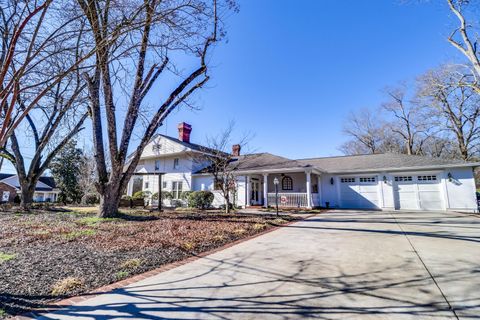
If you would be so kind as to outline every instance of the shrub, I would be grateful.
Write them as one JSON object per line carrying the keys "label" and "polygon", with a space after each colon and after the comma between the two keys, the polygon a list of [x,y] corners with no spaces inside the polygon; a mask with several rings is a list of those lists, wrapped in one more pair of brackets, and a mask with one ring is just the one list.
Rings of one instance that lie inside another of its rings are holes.
{"label": "shrub", "polygon": [[81,200],[81,203],[85,205],[91,205],[98,204],[100,201],[98,194],[94,193],[88,193],[84,195]]}
{"label": "shrub", "polygon": [[130,196],[126,195],[122,195],[121,199],[124,200],[130,200],[133,198]]}
{"label": "shrub", "polygon": [[150,197],[151,196],[151,192],[149,191],[138,191],[133,194],[132,199],[146,199]]}
{"label": "shrub", "polygon": [[82,287],[84,283],[83,280],[76,278],[72,277],[68,277],[55,283],[52,289],[51,293],[56,296],[61,295],[65,295],[70,293]]}
{"label": "shrub", "polygon": [[[226,208],[226,204],[223,204],[218,207],[222,210],[225,210]],[[229,203],[229,209],[232,210],[234,209],[234,205],[231,203]]]}
{"label": "shrub", "polygon": [[189,206],[195,208],[202,209],[202,210],[210,207],[214,199],[214,195],[212,192],[208,191],[194,191],[189,194],[188,198],[188,202]]}
{"label": "shrub", "polygon": [[139,268],[142,264],[142,260],[141,260],[137,258],[133,258],[125,261],[120,265],[120,268],[124,270],[126,269],[128,270],[135,269]]}
{"label": "shrub", "polygon": [[171,206],[175,207],[175,208],[179,207],[183,207],[184,203],[180,200],[176,199],[172,199],[174,200],[171,200]]}
{"label": "shrub", "polygon": [[15,254],[10,254],[2,252],[0,252],[0,265],[3,262],[5,262],[13,259],[16,258],[17,255]]}
{"label": "shrub", "polygon": [[[172,199],[173,198],[173,194],[171,192],[167,191],[162,191],[162,200],[168,199]],[[158,192],[157,192],[153,194],[152,197],[153,200],[158,200]]]}
{"label": "shrub", "polygon": [[129,272],[125,271],[119,271],[115,273],[115,276],[116,280],[121,280],[127,278],[129,276]]}

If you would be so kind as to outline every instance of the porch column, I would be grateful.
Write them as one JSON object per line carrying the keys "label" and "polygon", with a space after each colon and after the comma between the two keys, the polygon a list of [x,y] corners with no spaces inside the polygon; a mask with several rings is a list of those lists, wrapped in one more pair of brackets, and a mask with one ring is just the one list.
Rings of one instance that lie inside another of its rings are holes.
{"label": "porch column", "polygon": [[312,204],[311,185],[311,173],[310,171],[306,171],[306,181],[307,199],[307,206],[308,208],[312,208]]}
{"label": "porch column", "polygon": [[251,205],[251,190],[250,181],[250,177],[248,174],[245,178],[246,184],[245,188],[246,196],[246,201],[245,205],[246,207]]}
{"label": "porch column", "polygon": [[268,174],[264,174],[263,177],[263,185],[264,203],[264,207],[267,208],[268,208]]}

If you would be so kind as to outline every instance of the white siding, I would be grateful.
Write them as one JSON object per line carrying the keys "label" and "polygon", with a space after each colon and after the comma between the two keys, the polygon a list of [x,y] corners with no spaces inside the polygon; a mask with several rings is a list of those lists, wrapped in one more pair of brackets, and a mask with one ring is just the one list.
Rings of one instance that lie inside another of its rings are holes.
{"label": "white siding", "polygon": [[[336,176],[328,175],[322,175],[321,181],[322,201],[321,206],[325,206],[325,203],[328,202],[330,203],[330,207],[339,207],[338,198],[337,187],[339,182]],[[331,183],[331,178],[335,179],[334,180],[333,186]]]}
{"label": "white siding", "polygon": [[[457,168],[455,169],[451,169],[445,170],[444,175],[448,204],[448,209],[453,210],[460,210],[473,211],[477,210],[475,191],[475,183],[472,168]],[[451,173],[452,181],[448,181],[448,173]]]}

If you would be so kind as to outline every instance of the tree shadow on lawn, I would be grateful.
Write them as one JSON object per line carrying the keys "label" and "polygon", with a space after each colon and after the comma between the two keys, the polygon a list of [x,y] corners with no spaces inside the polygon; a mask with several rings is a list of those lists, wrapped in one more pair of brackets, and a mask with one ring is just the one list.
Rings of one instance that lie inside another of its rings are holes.
{"label": "tree shadow on lawn", "polygon": [[[413,276],[405,276],[402,271],[411,267],[410,262],[386,268],[352,274],[345,273],[339,267],[331,272],[333,276],[318,277],[311,273],[319,266],[317,261],[310,260],[298,261],[294,272],[286,272],[276,268],[249,264],[245,262],[250,255],[241,254],[225,260],[207,259],[208,268],[198,269],[191,274],[179,273],[172,274],[171,280],[162,281],[165,277],[161,277],[152,283],[142,283],[113,291],[95,304],[77,305],[56,311],[54,315],[47,315],[39,319],[57,319],[57,317],[81,317],[85,319],[209,319],[262,318],[281,319],[303,318],[322,319],[347,318],[359,318],[363,316],[376,316],[380,318],[411,316],[419,319],[445,317],[454,317],[451,311],[426,272],[418,272]],[[455,311],[472,312],[480,308],[479,300],[461,302]],[[457,281],[465,277],[465,270],[461,269],[444,276],[446,281]],[[480,319],[480,315],[476,314],[471,319]]]}

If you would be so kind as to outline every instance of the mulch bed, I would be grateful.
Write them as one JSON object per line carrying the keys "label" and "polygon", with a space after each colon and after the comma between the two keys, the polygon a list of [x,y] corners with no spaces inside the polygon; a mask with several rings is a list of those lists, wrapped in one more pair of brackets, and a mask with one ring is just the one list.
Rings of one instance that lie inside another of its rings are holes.
{"label": "mulch bed", "polygon": [[[13,213],[0,213],[0,318],[22,313],[46,307],[52,301],[91,291],[94,289],[158,267],[179,260],[219,247],[236,240],[256,234],[274,226],[288,222],[296,218],[289,216],[282,216],[280,220],[273,215],[224,214],[217,212],[187,212],[157,213],[131,212],[118,219],[99,219],[90,214],[78,213],[37,211],[31,214]],[[67,278],[74,278],[80,281],[81,285],[72,286],[65,295],[56,295],[52,293],[57,283]]]}

